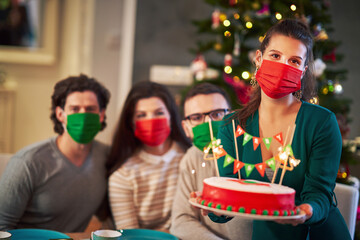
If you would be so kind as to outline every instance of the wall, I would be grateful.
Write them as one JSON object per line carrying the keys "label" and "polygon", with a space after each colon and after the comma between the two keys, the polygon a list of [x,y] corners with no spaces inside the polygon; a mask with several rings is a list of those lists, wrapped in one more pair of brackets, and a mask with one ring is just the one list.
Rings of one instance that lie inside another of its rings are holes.
{"label": "wall", "polygon": [[360,34],[359,28],[360,22],[359,8],[360,10],[360,1],[355,0],[347,1],[343,1],[331,0],[331,6],[330,11],[332,15],[333,26],[334,28],[334,33],[330,34],[334,40],[341,41],[341,46],[335,51],[344,55],[343,61],[337,64],[340,69],[348,69],[348,79],[343,82],[344,96],[350,98],[353,102],[351,106],[350,118],[352,119],[350,126],[350,138],[352,139],[360,135],[360,111],[358,110],[360,105],[360,97],[359,93],[360,89],[360,82],[358,79],[360,75],[359,59],[360,53],[360,46],[359,42]]}
{"label": "wall", "polygon": [[[123,83],[118,84],[119,70],[119,58],[121,42],[121,37],[126,35],[121,35],[121,14],[124,1],[112,0],[105,1],[93,0],[65,0],[59,2],[59,16],[57,50],[56,62],[49,66],[1,63],[1,68],[6,71],[9,81],[16,82],[17,88],[16,96],[13,153],[32,143],[55,136],[52,123],[50,119],[51,95],[56,82],[69,76],[83,73],[96,78],[100,81],[110,90],[112,97],[108,108],[107,119],[108,127],[98,135],[97,139],[107,143],[111,141],[113,129],[116,123],[119,110],[119,102],[118,89]],[[124,81],[131,81],[124,78]]]}
{"label": "wall", "polygon": [[99,1],[96,1],[95,10],[93,35],[94,39],[93,45],[92,62],[91,64],[92,74],[95,78],[104,83],[109,90],[111,94],[110,102],[106,112],[107,117],[106,121],[108,126],[103,131],[98,134],[97,139],[110,144],[112,138],[114,129],[117,122],[118,113],[117,108],[118,71],[121,27],[121,19],[120,14],[122,7],[122,1],[113,0],[107,1]]}

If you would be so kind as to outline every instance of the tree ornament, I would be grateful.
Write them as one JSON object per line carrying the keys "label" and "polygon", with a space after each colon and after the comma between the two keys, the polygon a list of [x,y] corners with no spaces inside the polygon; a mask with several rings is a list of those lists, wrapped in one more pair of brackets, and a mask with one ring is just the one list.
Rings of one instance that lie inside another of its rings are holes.
{"label": "tree ornament", "polygon": [[240,43],[241,45],[239,34],[235,33],[234,38],[234,44],[233,55],[235,56],[239,56],[240,54]]}
{"label": "tree ornament", "polygon": [[224,81],[231,86],[234,90],[236,94],[237,98],[242,104],[246,104],[249,100],[250,95],[251,87],[250,85],[246,84],[244,80],[237,79],[235,82],[234,78],[236,78],[231,76],[232,75],[226,74],[224,72],[223,77]]}
{"label": "tree ornament", "polygon": [[316,25],[314,25],[314,29],[313,33],[315,41],[323,41],[328,40],[328,36],[325,30],[323,29],[321,24],[320,23]]}
{"label": "tree ornament", "polygon": [[321,76],[326,68],[326,64],[321,60],[323,59],[317,58],[314,62],[314,73],[315,77],[317,77]]}
{"label": "tree ornament", "polygon": [[207,68],[207,64],[203,56],[204,55],[198,54],[196,58],[192,61],[190,68],[193,74],[193,75],[197,81],[200,81],[205,79],[206,70]]}
{"label": "tree ornament", "polygon": [[228,53],[228,54],[225,55],[224,60],[224,65],[227,66],[232,66],[232,55]]}
{"label": "tree ornament", "polygon": [[331,52],[330,54],[327,54],[323,56],[323,60],[325,61],[329,61],[329,60],[333,62],[334,64],[336,61],[335,47]]}
{"label": "tree ornament", "polygon": [[265,0],[267,1],[263,1],[263,5],[261,9],[257,11],[256,12],[256,16],[261,17],[265,17],[270,15],[269,1]]}
{"label": "tree ornament", "polygon": [[238,2],[238,0],[229,0],[229,5],[232,6],[236,5]]}
{"label": "tree ornament", "polygon": [[220,23],[220,13],[219,9],[215,9],[213,13],[212,14],[212,29],[215,29],[219,27]]}

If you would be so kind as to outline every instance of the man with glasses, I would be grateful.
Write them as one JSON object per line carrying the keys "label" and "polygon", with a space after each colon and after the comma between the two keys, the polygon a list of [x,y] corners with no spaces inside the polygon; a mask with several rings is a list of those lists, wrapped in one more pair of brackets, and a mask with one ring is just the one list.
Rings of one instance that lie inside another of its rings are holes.
{"label": "man with glasses", "polygon": [[210,142],[210,130],[209,126],[211,123],[213,136],[217,138],[217,130],[223,124],[222,120],[225,115],[230,112],[230,102],[228,96],[224,90],[210,83],[202,83],[189,90],[183,102],[184,117],[182,125],[187,136],[192,139],[193,146],[187,150],[180,164],[180,174],[176,193],[173,204],[172,213],[172,222],[170,232],[183,240],[190,239],[240,239],[251,239],[252,222],[239,219],[234,219],[223,224],[218,224],[213,222],[206,216],[202,216],[200,210],[192,207],[188,202],[191,193],[201,191],[203,187],[203,180],[209,177],[216,176],[216,169],[214,161],[204,160],[204,155],[203,150]]}

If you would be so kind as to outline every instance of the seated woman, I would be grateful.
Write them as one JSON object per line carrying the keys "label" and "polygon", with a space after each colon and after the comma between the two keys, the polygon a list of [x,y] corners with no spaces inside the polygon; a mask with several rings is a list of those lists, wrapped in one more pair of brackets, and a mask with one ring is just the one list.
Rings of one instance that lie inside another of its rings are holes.
{"label": "seated woman", "polygon": [[183,132],[177,107],[173,98],[165,86],[151,82],[139,82],[133,86],[125,102],[114,137],[108,162],[109,176],[109,199],[113,217],[117,229],[142,228],[168,230],[171,222],[170,214],[177,183],[179,162],[187,149],[191,144]]}

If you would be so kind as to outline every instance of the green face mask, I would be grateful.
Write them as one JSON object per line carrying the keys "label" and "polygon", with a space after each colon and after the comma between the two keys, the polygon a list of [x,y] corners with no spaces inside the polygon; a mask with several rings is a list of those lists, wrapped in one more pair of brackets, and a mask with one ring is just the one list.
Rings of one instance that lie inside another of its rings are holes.
{"label": "green face mask", "polygon": [[[210,123],[206,122],[192,128],[194,136],[193,140],[193,144],[199,149],[202,151],[204,150],[204,147],[209,146],[207,145],[211,142],[211,138],[209,124]],[[223,121],[213,121],[211,122],[213,133],[213,137],[216,138],[217,138],[218,131],[221,125],[223,125]]]}
{"label": "green face mask", "polygon": [[99,114],[89,113],[76,113],[67,116],[67,127],[66,127],[69,134],[72,138],[75,141],[82,144],[86,144],[91,142],[99,131],[100,131],[101,127],[100,119]]}

